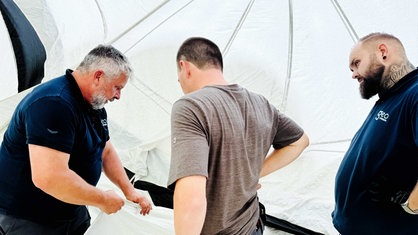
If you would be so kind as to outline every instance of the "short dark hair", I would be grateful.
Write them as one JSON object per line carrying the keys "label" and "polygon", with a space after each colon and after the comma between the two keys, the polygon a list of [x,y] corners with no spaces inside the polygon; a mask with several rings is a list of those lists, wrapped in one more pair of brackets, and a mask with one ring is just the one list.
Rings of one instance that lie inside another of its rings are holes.
{"label": "short dark hair", "polygon": [[213,42],[208,39],[200,37],[191,37],[184,41],[180,47],[177,54],[176,60],[178,65],[180,60],[184,60],[188,61],[192,63],[200,69],[211,68],[215,68],[223,70],[223,62],[222,55],[217,45]]}

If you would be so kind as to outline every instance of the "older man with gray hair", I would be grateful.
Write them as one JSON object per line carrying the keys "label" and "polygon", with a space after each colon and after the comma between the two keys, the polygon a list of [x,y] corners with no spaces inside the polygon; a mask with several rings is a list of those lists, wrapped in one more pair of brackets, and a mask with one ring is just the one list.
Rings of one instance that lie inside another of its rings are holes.
{"label": "older man with gray hair", "polygon": [[151,203],[145,196],[138,193],[128,179],[117,153],[110,140],[107,121],[107,115],[104,105],[109,101],[120,98],[121,92],[133,72],[127,59],[120,51],[109,45],[99,45],[88,53],[76,70],[68,69],[64,75],[46,82],[33,89],[19,104],[14,112],[0,148],[0,234],[83,234],[90,225],[90,218],[86,205],[94,206],[108,214],[117,212],[124,204],[124,200],[115,191],[103,191],[96,187],[103,170],[107,177],[121,189],[127,200],[133,201],[141,206],[140,214],[147,215],[151,209]]}

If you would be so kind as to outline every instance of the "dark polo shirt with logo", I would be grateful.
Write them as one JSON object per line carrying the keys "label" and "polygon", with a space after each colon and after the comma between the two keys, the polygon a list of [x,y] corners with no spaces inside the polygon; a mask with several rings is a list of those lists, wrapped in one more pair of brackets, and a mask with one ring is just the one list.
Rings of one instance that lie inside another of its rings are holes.
{"label": "dark polo shirt with logo", "polygon": [[86,103],[76,82],[71,74],[72,70],[67,70],[65,75],[46,82],[38,86],[21,101],[14,112],[0,148],[0,212],[22,218],[43,222],[70,219],[74,217],[79,206],[62,202],[38,189],[32,182],[28,149],[28,143],[52,148],[70,154],[69,167],[85,180],[92,185],[96,185],[101,174],[102,166],[102,152],[108,138],[107,117],[105,109],[93,110],[90,105]]}
{"label": "dark polo shirt with logo", "polygon": [[373,182],[382,182],[381,188],[377,192],[382,196],[400,190],[411,191],[417,182],[418,173],[418,70],[414,70],[403,78],[386,94],[377,101],[363,124],[354,137],[336,175],[335,190],[335,209],[332,215],[334,225],[341,234],[418,234],[418,216],[410,215],[403,210],[400,205],[386,201],[375,202],[370,189]]}

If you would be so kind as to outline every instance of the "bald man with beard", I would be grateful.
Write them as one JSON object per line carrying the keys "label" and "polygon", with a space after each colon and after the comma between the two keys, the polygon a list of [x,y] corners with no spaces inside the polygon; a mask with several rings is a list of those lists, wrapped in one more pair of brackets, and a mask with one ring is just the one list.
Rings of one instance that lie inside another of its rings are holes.
{"label": "bald man with beard", "polygon": [[334,226],[342,235],[405,234],[418,234],[418,99],[418,70],[411,64],[406,55],[405,50],[400,40],[392,35],[384,33],[372,33],[360,39],[351,51],[349,59],[349,67],[352,72],[352,78],[359,81],[361,98],[368,99],[377,94],[379,97],[363,124],[355,135],[336,175],[335,188],[335,208],[332,214]]}

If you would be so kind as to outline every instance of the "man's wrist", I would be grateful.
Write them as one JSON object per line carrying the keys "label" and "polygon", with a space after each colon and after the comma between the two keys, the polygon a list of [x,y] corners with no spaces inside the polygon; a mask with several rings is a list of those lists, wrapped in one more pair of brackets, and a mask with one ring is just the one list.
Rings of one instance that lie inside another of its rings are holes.
{"label": "man's wrist", "polygon": [[405,211],[406,212],[413,215],[418,215],[418,209],[414,210],[412,210],[409,206],[409,200],[408,200],[400,205],[402,206],[402,207]]}

